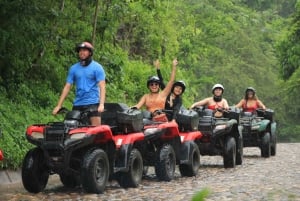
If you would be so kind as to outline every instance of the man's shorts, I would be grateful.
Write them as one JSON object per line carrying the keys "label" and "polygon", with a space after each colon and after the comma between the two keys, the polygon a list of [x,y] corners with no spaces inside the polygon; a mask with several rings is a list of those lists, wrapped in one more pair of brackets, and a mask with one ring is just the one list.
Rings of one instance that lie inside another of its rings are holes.
{"label": "man's shorts", "polygon": [[88,115],[89,119],[91,117],[101,117],[101,113],[99,112],[98,111],[99,104],[92,104],[88,105],[78,106],[73,106],[72,110],[78,110],[82,112],[82,111],[86,111],[88,110],[90,111]]}

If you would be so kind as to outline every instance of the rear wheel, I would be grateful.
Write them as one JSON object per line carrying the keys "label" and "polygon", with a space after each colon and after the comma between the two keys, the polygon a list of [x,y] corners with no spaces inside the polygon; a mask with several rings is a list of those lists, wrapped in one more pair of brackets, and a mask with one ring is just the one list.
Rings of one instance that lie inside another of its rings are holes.
{"label": "rear wheel", "polygon": [[271,149],[270,134],[269,132],[266,132],[262,138],[261,151],[261,156],[266,158],[270,157],[271,153]]}
{"label": "rear wheel", "polygon": [[191,144],[190,157],[190,164],[180,164],[179,167],[180,172],[182,176],[187,176],[189,177],[194,176],[198,174],[198,172],[200,165],[200,152],[198,146],[194,143]]}
{"label": "rear wheel", "polygon": [[235,138],[231,137],[227,137],[225,143],[223,159],[224,167],[227,168],[234,168],[236,165],[236,143]]}
{"label": "rear wheel", "polygon": [[143,173],[143,161],[142,157],[140,153],[137,149],[133,149],[131,152],[129,162],[129,171],[127,172],[119,172],[117,175],[117,180],[120,186],[125,188],[132,187],[138,187],[142,179]]}
{"label": "rear wheel", "polygon": [[22,168],[22,180],[24,188],[29,192],[33,193],[37,193],[43,191],[46,186],[49,177],[49,173],[44,156],[42,150],[38,148],[35,148],[29,151],[28,151],[23,161]]}
{"label": "rear wheel", "polygon": [[85,191],[89,193],[102,193],[104,190],[108,181],[109,175],[109,161],[106,153],[101,149],[96,149],[94,150],[86,153],[83,159],[81,171],[81,180],[82,186]]}
{"label": "rear wheel", "polygon": [[160,150],[159,150],[155,165],[155,172],[159,180],[164,181],[171,181],[174,177],[176,162],[176,156],[173,147],[169,144],[164,144]]}

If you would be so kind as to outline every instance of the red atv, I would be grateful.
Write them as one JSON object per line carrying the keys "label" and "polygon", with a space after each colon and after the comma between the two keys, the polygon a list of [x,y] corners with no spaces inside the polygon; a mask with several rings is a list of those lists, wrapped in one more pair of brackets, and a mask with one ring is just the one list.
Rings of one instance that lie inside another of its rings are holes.
{"label": "red atv", "polygon": [[[1,149],[0,150],[0,161],[4,160],[4,155]],[[0,137],[2,137],[2,131],[0,129]]]}
{"label": "red atv", "polygon": [[[177,123],[173,122],[160,122],[154,121],[149,119],[150,116],[145,113],[144,125],[144,130],[146,142],[144,151],[142,153],[144,161],[144,166],[154,166],[156,174],[159,180],[166,181],[171,181],[174,177],[174,175],[176,164],[178,164],[182,176],[192,176],[197,175],[200,164],[200,158],[198,146],[194,142],[201,138],[201,134],[199,131],[183,130],[179,131]],[[172,112],[172,111],[162,110],[157,113],[163,113]]]}
{"label": "red atv", "polygon": [[81,185],[86,192],[93,193],[102,193],[106,186],[108,180],[111,175],[119,174],[118,181],[121,186],[126,187],[136,187],[141,182],[143,167],[143,161],[139,150],[135,148],[135,144],[144,140],[144,135],[141,131],[143,127],[141,118],[141,127],[135,127],[134,133],[125,133],[119,128],[124,126],[115,124],[111,121],[112,125],[104,125],[106,121],[110,121],[111,115],[114,120],[118,111],[127,111],[127,105],[114,103],[104,105],[107,111],[103,113],[102,120],[104,124],[100,126],[90,126],[88,115],[89,111],[71,111],[66,113],[64,121],[60,122],[50,122],[46,124],[35,124],[28,127],[26,131],[26,137],[28,141],[37,146],[28,151],[23,161],[22,170],[22,181],[26,190],[33,193],[37,193],[44,190],[50,174],[58,174],[62,183],[67,187],[73,187]]}

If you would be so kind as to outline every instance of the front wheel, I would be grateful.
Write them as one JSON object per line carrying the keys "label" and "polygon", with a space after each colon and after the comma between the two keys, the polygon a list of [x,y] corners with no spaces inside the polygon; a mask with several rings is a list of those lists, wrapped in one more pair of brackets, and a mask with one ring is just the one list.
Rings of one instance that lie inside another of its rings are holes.
{"label": "front wheel", "polygon": [[227,168],[234,168],[236,165],[236,143],[235,138],[231,137],[227,137],[225,143],[223,159],[224,167]]}
{"label": "front wheel", "polygon": [[49,176],[49,172],[46,163],[43,152],[40,148],[35,148],[29,151],[28,151],[23,161],[22,168],[22,182],[24,187],[27,191],[32,193],[36,193],[40,192],[44,190],[48,181]]}
{"label": "front wheel", "polygon": [[271,156],[275,156],[276,154],[277,139],[277,137],[275,133],[274,136],[272,138],[271,152]]}
{"label": "front wheel", "polygon": [[127,172],[119,172],[117,175],[117,180],[120,186],[125,188],[132,187],[138,187],[142,179],[143,173],[143,161],[142,157],[140,153],[137,149],[133,149],[130,154],[129,163],[129,171]]}
{"label": "front wheel", "polygon": [[266,158],[270,157],[271,153],[271,149],[270,134],[269,132],[266,132],[262,138],[261,149],[261,156]]}
{"label": "front wheel", "polygon": [[171,181],[174,177],[176,162],[176,156],[173,148],[170,144],[166,144],[162,146],[162,147],[159,151],[157,157],[155,165],[155,172],[159,180],[164,181]]}
{"label": "front wheel", "polygon": [[237,148],[235,149],[237,149],[236,158],[236,165],[242,165],[243,159],[243,141],[242,137],[239,137],[238,140],[237,144]]}
{"label": "front wheel", "polygon": [[86,153],[83,159],[81,171],[81,180],[82,186],[85,191],[89,193],[103,193],[104,190],[108,181],[109,175],[109,162],[107,154],[101,149],[96,149],[94,150]]}
{"label": "front wheel", "polygon": [[191,144],[190,157],[190,164],[180,164],[179,167],[180,172],[182,176],[187,176],[189,177],[194,176],[198,174],[198,172],[200,165],[200,152],[198,146],[194,143]]}

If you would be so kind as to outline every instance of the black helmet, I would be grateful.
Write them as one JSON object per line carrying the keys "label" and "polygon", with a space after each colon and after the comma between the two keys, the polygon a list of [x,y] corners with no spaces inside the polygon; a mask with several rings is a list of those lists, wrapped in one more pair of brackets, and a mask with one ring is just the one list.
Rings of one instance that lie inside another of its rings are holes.
{"label": "black helmet", "polygon": [[252,91],[254,95],[256,92],[256,90],[252,87],[248,87],[245,92],[247,94],[248,91]]}
{"label": "black helmet", "polygon": [[175,87],[175,86],[179,86],[182,87],[182,93],[184,93],[186,86],[185,82],[181,80],[177,81],[173,84],[171,92],[172,91],[173,93],[173,91]]}
{"label": "black helmet", "polygon": [[94,48],[92,44],[88,42],[83,42],[79,44],[78,44],[75,49],[77,53],[78,53],[80,49],[85,48],[83,49],[88,49],[91,53],[92,56],[94,49]]}
{"label": "black helmet", "polygon": [[147,87],[148,87],[150,83],[154,82],[159,84],[160,86],[160,79],[156,76],[150,76],[147,81]]}

